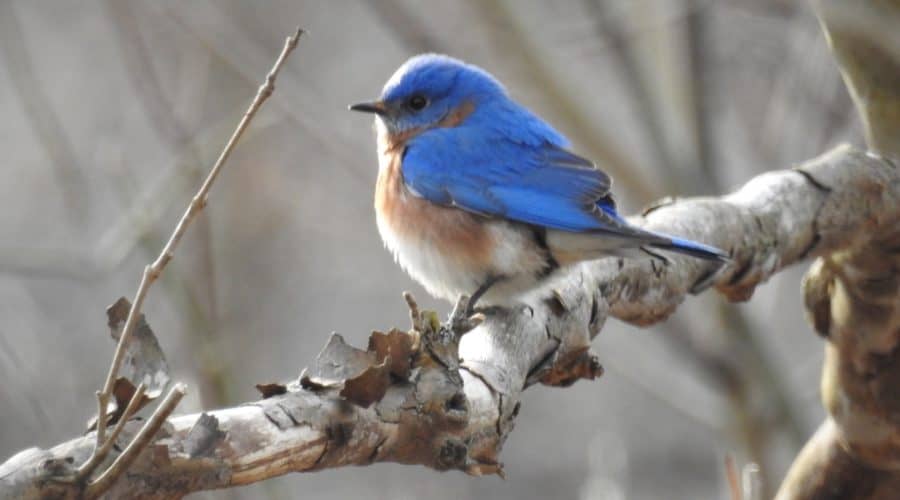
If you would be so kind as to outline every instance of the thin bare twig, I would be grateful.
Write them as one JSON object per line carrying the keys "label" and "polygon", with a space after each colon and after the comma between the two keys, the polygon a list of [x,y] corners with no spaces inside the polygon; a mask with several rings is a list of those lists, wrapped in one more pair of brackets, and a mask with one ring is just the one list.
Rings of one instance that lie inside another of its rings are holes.
{"label": "thin bare twig", "polygon": [[[193,183],[199,181],[205,173],[202,169],[199,151],[184,123],[174,111],[174,106],[167,98],[152,64],[151,55],[140,34],[139,11],[130,3],[107,0],[106,7],[116,29],[118,45],[122,50],[122,60],[135,92],[156,135],[175,152],[186,151],[178,161],[184,164],[178,171],[188,170]],[[212,251],[210,218],[198,219],[194,234],[199,233],[203,255],[201,264],[203,273],[207,305],[197,295],[198,291],[189,285],[196,280],[184,279],[174,285],[184,289],[177,292],[186,299],[176,302],[183,305],[191,331],[189,347],[196,353],[211,352],[215,357],[222,348],[214,339],[216,329],[214,323],[217,315],[215,279]],[[227,371],[222,369],[218,364],[202,363],[198,377],[198,394],[204,407],[220,406],[224,401],[229,382]],[[154,231],[148,231],[148,237],[142,239],[143,245],[158,248],[165,235],[156,235]]]}
{"label": "thin bare twig", "polygon": [[190,225],[205,206],[210,189],[236,144],[261,106],[272,93],[277,75],[287,57],[296,47],[303,31],[298,28],[297,32],[286,40],[282,51],[235,130],[174,230],[170,238],[156,259],[145,268],[117,346],[103,390],[97,393],[98,407],[97,433],[94,454],[99,454],[103,449],[106,427],[106,409],[113,390],[115,380],[124,358],[125,349],[137,324],[142,306],[151,285],[157,280],[168,263],[173,257],[175,249]]}
{"label": "thin bare twig", "polygon": [[[176,383],[169,392],[166,397],[140,429],[138,433],[125,449],[105,471],[95,480],[90,483],[85,489],[84,496],[89,499],[96,498],[108,490],[119,476],[126,470],[143,449],[147,446],[176,407],[186,393],[186,386],[182,383]],[[124,415],[110,437],[112,439],[119,427],[124,427]]]}
{"label": "thin bare twig", "polygon": [[[255,81],[257,63],[262,50],[258,41],[247,33],[246,26],[232,15],[224,12],[215,2],[202,14],[192,13],[187,9],[174,9],[161,2],[149,2],[141,5],[148,11],[164,17],[181,28],[186,35],[208,48],[215,57],[247,82]],[[304,93],[290,88],[283,89],[284,100],[292,105],[276,105],[308,141],[331,160],[330,164],[341,169],[351,181],[367,191],[371,190],[369,175],[359,169],[358,156],[349,153],[348,144],[354,144],[351,137],[336,130],[329,130],[326,135],[319,123],[310,120],[309,113],[304,113],[310,100],[310,95],[321,95],[329,90],[317,86],[314,81],[306,81]],[[369,215],[371,208],[367,204],[358,206],[362,214]],[[247,49],[242,51],[230,50],[235,44]],[[217,30],[209,30],[212,25],[218,26]]]}
{"label": "thin bare twig", "polygon": [[91,455],[90,459],[79,467],[77,473],[76,480],[82,480],[90,475],[107,455],[115,443],[119,435],[124,428],[127,421],[135,414],[146,391],[146,385],[142,382],[137,388],[128,403],[123,413],[110,434],[99,450]]}

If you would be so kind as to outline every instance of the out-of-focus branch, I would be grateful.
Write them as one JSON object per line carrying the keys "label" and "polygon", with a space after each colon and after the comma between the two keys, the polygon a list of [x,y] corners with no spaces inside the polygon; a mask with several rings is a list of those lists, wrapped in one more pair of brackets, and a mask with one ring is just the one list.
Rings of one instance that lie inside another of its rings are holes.
{"label": "out-of-focus branch", "polygon": [[[896,395],[900,381],[900,219],[894,219],[890,225],[872,229],[869,240],[815,260],[804,281],[805,300],[810,318],[817,332],[827,339],[821,387],[823,403],[829,416],[798,456],[783,483],[777,499],[845,498],[850,499],[895,499],[900,488],[900,400]],[[893,160],[891,167],[896,173],[900,152],[900,37],[896,28],[900,22],[900,0],[816,0],[815,4],[822,26],[863,123],[870,150]],[[873,185],[866,191],[877,196],[883,192],[883,186]]]}
{"label": "out-of-focus branch", "polygon": [[753,463],[749,463],[743,467],[741,472],[739,472],[734,457],[728,453],[725,458],[725,469],[730,495],[732,500],[761,500],[764,498],[761,492],[759,477],[759,469],[757,465]]}
{"label": "out-of-focus branch", "polygon": [[[787,265],[808,257],[867,245],[879,232],[894,225],[900,213],[900,172],[887,162],[843,146],[797,168],[761,175],[733,194],[719,198],[686,199],[658,207],[634,222],[715,244],[730,251],[735,261],[717,273],[713,264],[675,256],[665,266],[656,261],[605,259],[577,266],[526,298],[529,307],[488,310],[477,327],[455,313],[446,325],[439,324],[433,313],[413,311],[413,332],[373,333],[366,351],[354,349],[334,335],[313,366],[296,384],[260,386],[266,399],[232,408],[168,419],[170,426],[149,447],[108,494],[175,499],[193,491],[242,485],[291,472],[382,462],[418,464],[442,470],[459,469],[473,474],[502,473],[498,452],[513,426],[523,388],[536,382],[563,386],[601,373],[596,357],[587,350],[608,316],[644,325],[664,320],[688,294],[714,286],[731,299],[747,299],[757,285]],[[46,481],[73,459],[76,463],[89,455],[95,439],[90,434],[47,450],[27,449],[0,466],[0,497],[33,498],[38,494],[68,494],[69,485]]]}
{"label": "out-of-focus branch", "polygon": [[900,159],[900,69],[900,30],[896,29],[900,20],[900,3],[894,0],[868,0],[864,1],[816,0],[815,4],[827,39],[837,61],[846,84],[862,121],[867,143],[871,151],[896,159]]}
{"label": "out-of-focus branch", "polygon": [[3,37],[0,50],[6,61],[4,69],[20,97],[19,101],[24,107],[26,120],[34,130],[36,136],[48,158],[59,183],[66,210],[64,216],[71,217],[73,221],[81,221],[86,214],[88,208],[85,204],[82,191],[86,186],[85,178],[79,167],[77,153],[48,97],[44,92],[43,87],[37,76],[27,49],[25,38],[20,28],[20,23],[14,2],[0,2],[0,31]]}
{"label": "out-of-focus branch", "polygon": [[396,37],[407,47],[416,52],[440,52],[445,53],[449,52],[439,40],[433,36],[411,9],[409,9],[396,0],[370,0],[365,3],[372,14],[376,17],[389,29],[391,34]]}
{"label": "out-of-focus branch", "polygon": [[[184,152],[180,171],[186,167],[199,182],[203,175],[199,153],[190,139],[190,135],[167,98],[153,68],[152,60],[142,39],[137,15],[133,5],[125,2],[107,1],[105,6],[113,19],[126,72],[154,131],[160,139],[175,151]],[[209,217],[198,219],[195,233],[199,233],[202,251],[203,280],[205,300],[200,298],[195,287],[189,286],[193,280],[183,279],[173,285],[183,288],[176,293],[186,298],[175,302],[181,305],[191,332],[189,345],[197,359],[202,359],[205,352],[207,358],[218,358],[220,348],[214,340],[215,320],[217,316],[215,268],[213,261],[211,225]],[[200,398],[205,408],[223,404],[230,383],[228,374],[218,362],[201,363],[198,382]],[[146,247],[158,248],[163,236],[151,230],[142,240]],[[205,308],[200,306],[205,302],[209,305]]]}
{"label": "out-of-focus branch", "polygon": [[685,35],[691,70],[687,73],[690,92],[689,99],[692,105],[688,113],[689,125],[692,129],[695,144],[696,164],[693,169],[697,179],[707,185],[712,192],[718,192],[722,187],[721,172],[717,169],[712,112],[717,87],[714,83],[715,72],[710,63],[712,43],[710,33],[710,16],[706,9],[694,8],[685,18]]}
{"label": "out-of-focus branch", "polygon": [[656,173],[664,178],[666,186],[682,188],[677,179],[672,175],[674,162],[671,153],[668,149],[664,127],[648,83],[641,73],[639,62],[621,22],[610,15],[608,2],[601,0],[586,0],[585,7],[593,17],[600,35],[609,40],[608,49],[610,55],[616,63],[616,71],[625,84],[624,89],[630,96],[630,100],[634,107],[635,114],[647,138],[648,148],[653,154]]}
{"label": "out-of-focus branch", "polygon": [[[28,277],[79,280],[96,280],[101,279],[117,268],[135,248],[164,214],[165,210],[181,194],[190,188],[189,179],[180,166],[188,157],[177,154],[170,162],[171,166],[161,170],[154,179],[142,182],[141,189],[127,196],[128,204],[103,233],[96,237],[93,245],[83,248],[50,248],[26,246],[8,246],[16,242],[1,242],[0,247],[0,274],[24,275]],[[190,141],[206,143],[219,138],[233,123],[230,118],[214,121]],[[121,185],[115,185],[116,189],[126,189]]]}
{"label": "out-of-focus branch", "polygon": [[[142,14],[162,16],[176,24],[187,35],[209,49],[212,54],[247,82],[253,83],[259,73],[266,50],[256,38],[248,34],[247,26],[240,18],[224,11],[224,4],[210,3],[210,9],[174,9],[172,5],[156,2],[140,4]],[[285,85],[279,91],[285,104],[272,103],[291,120],[291,124],[316,148],[331,160],[330,164],[342,170],[351,181],[368,192],[371,188],[368,174],[359,168],[358,158],[351,153],[352,138],[338,130],[324,130],[308,111],[312,106],[314,97],[332,90],[321,86],[313,79],[307,79],[302,87],[295,85]],[[363,209],[370,210],[369,203],[362,203],[363,197],[350,197],[349,204],[358,199],[361,215]]]}
{"label": "out-of-focus branch", "polygon": [[491,33],[503,33],[508,36],[497,37],[497,45],[505,49],[511,61],[516,62],[547,98],[551,105],[549,111],[555,114],[564,130],[573,140],[586,149],[586,155],[593,159],[615,178],[618,186],[642,200],[656,199],[664,193],[659,188],[639,175],[640,170],[633,159],[604,131],[598,129],[584,111],[581,103],[570,97],[547,64],[540,56],[541,50],[533,41],[530,34],[520,25],[511,6],[502,1],[494,2],[474,1],[472,5],[483,13],[483,17],[492,25]]}

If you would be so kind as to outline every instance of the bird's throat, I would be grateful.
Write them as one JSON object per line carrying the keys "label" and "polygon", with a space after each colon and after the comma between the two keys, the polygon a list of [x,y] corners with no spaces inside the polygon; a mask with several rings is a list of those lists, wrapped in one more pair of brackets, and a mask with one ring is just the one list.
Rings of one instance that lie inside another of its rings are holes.
{"label": "bird's throat", "polygon": [[429,130],[439,128],[452,128],[461,125],[466,119],[475,109],[475,105],[470,101],[466,101],[459,106],[451,110],[446,114],[437,122],[431,125],[422,126],[410,128],[396,132],[392,131],[379,119],[377,123],[378,149],[380,154],[393,153],[399,153],[411,139]]}

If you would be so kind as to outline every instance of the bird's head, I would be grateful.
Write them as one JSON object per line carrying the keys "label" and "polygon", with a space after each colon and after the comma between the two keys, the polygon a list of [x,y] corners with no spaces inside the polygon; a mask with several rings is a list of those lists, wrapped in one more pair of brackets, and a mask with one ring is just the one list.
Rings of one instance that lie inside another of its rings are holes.
{"label": "bird's head", "polygon": [[386,83],[379,100],[351,105],[350,110],[375,113],[390,135],[416,134],[434,127],[456,126],[479,105],[505,95],[503,87],[489,74],[481,69],[445,55],[425,54],[413,57],[401,66]]}

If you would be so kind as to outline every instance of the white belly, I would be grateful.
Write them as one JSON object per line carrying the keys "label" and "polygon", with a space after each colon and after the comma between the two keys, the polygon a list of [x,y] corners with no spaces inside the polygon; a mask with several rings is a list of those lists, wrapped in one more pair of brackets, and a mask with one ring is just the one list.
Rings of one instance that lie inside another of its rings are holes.
{"label": "white belly", "polygon": [[430,239],[397,232],[381,217],[377,217],[378,228],[386,248],[391,252],[395,260],[413,279],[419,283],[433,296],[453,301],[462,293],[472,294],[488,276],[484,269],[477,269],[462,258],[458,258],[446,252],[439,243]]}
{"label": "white belly", "polygon": [[479,265],[466,258],[455,255],[447,250],[451,246],[422,235],[414,235],[407,231],[394,231],[390,224],[381,217],[377,217],[378,228],[385,245],[403,269],[432,295],[453,302],[462,294],[470,295],[491,278],[500,275],[506,278],[494,286],[480,300],[480,304],[497,304],[506,303],[517,295],[533,286],[546,265],[543,253],[533,240],[527,229],[514,226],[504,221],[485,221],[486,229],[495,243],[488,260]]}

